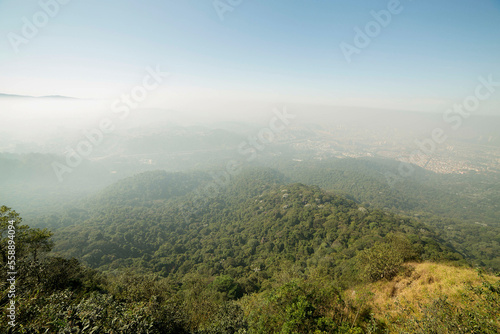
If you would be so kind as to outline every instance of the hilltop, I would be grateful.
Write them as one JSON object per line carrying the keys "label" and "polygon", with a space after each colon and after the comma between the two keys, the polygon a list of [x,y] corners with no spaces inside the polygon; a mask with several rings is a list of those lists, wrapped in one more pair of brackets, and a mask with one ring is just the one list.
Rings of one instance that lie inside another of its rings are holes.
{"label": "hilltop", "polygon": [[[54,237],[56,244],[55,251],[60,255],[76,257],[92,267],[107,271],[122,268],[132,268],[159,273],[163,276],[179,277],[195,272],[207,275],[228,274],[235,278],[253,277],[256,281],[273,274],[285,261],[304,269],[322,267],[335,273],[337,277],[355,276],[348,261],[353,261],[357,253],[385,241],[391,236],[401,236],[415,252],[415,257],[421,259],[463,261],[463,256],[441,238],[432,228],[417,220],[376,209],[366,208],[344,197],[322,190],[318,187],[296,183],[287,185],[283,176],[271,170],[254,169],[243,172],[225,187],[211,188],[212,184],[202,174],[198,177],[160,172],[149,172],[121,181],[89,199],[81,209],[67,212],[67,216],[73,217],[72,225],[57,230]],[[208,186],[213,192],[202,191]]]}
{"label": "hilltop", "polygon": [[[170,173],[162,171],[146,172],[118,181],[76,205],[41,219],[61,227],[54,231],[53,244],[50,240],[51,232],[19,225],[18,257],[19,300],[17,307],[20,322],[28,324],[26,329],[35,332],[84,331],[89,328],[102,333],[364,333],[433,332],[454,333],[464,328],[466,332],[497,333],[498,329],[499,279],[491,276],[480,276],[467,266],[465,257],[425,221],[364,205],[333,192],[300,183],[291,183],[287,177],[271,169],[249,168],[231,177],[229,182],[218,181],[209,173]],[[2,206],[0,218],[2,224],[17,214]],[[7,300],[3,292],[0,300]]]}

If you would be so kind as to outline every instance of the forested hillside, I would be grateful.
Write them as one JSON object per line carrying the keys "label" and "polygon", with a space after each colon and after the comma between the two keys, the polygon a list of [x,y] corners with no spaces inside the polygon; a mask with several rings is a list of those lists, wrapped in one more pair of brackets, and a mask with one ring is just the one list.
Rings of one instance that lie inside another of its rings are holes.
{"label": "forested hillside", "polygon": [[[243,175],[224,191],[212,197],[186,217],[180,213],[183,203],[197,203],[189,193],[158,191],[163,186],[177,184],[184,190],[192,179],[160,172],[139,175],[139,181],[153,180],[150,195],[138,197],[133,190],[134,178],[111,187],[87,202],[88,218],[61,231],[56,239],[56,248],[82,257],[83,261],[104,271],[92,270],[75,259],[65,259],[52,252],[51,232],[23,225],[20,215],[6,207],[1,207],[0,218],[2,265],[6,265],[9,221],[13,221],[16,229],[16,320],[22,333],[188,333],[192,334],[225,333],[385,333],[413,332],[418,333],[447,333],[466,332],[497,333],[499,328],[500,279],[468,269],[449,266],[464,263],[462,257],[422,223],[382,211],[366,209],[347,199],[301,184],[283,185],[274,172],[252,171]],[[7,333],[12,327],[6,322],[10,288],[5,271],[1,272],[0,292],[1,319],[0,330]],[[111,214],[103,216],[100,209],[90,210],[100,204]],[[111,191],[120,200],[103,201]],[[422,289],[433,292],[427,296],[419,293]],[[428,261],[449,263],[439,265]]]}
{"label": "forested hillside", "polygon": [[421,259],[460,261],[464,257],[444,242],[432,228],[419,221],[376,209],[367,209],[350,200],[324,191],[317,187],[300,184],[285,184],[279,174],[270,170],[255,169],[244,172],[231,183],[216,194],[205,193],[205,199],[185,191],[197,179],[185,175],[150,172],[119,182],[88,201],[81,220],[75,219],[72,226],[57,230],[55,251],[61,255],[79,258],[92,267],[107,270],[125,267],[150,270],[163,276],[177,277],[193,272],[211,275],[228,274],[235,278],[253,278],[257,281],[274,273],[281,263],[287,261],[303,269],[320,266],[336,271],[336,277],[347,277],[341,263],[353,259],[358,252],[392,236],[413,247]]}
{"label": "forested hillside", "polygon": [[[191,333],[371,333],[428,332],[445,333],[468,332],[497,333],[500,329],[498,320],[499,280],[491,274],[497,260],[497,234],[480,235],[478,244],[469,233],[485,226],[474,225],[474,229],[460,221],[399,207],[404,204],[425,207],[424,196],[403,197],[397,201],[397,187],[394,193],[373,173],[373,165],[357,162],[350,172],[347,159],[344,166],[313,164],[314,168],[282,173],[273,169],[248,168],[234,176],[206,172],[174,173],[162,171],[145,172],[119,181],[78,202],[68,202],[58,210],[37,218],[37,226],[50,227],[54,233],[23,225],[18,214],[3,206],[1,212],[2,254],[8,250],[7,220],[15,219],[17,228],[17,319],[26,333]],[[2,277],[0,307],[9,302],[5,271]],[[469,269],[472,263],[480,264],[490,275]],[[424,173],[415,176],[424,182],[429,176]],[[10,327],[2,321],[0,329],[7,331]],[[380,205],[392,199],[394,206]],[[323,185],[331,191],[306,183]],[[416,189],[422,185],[413,179]]]}
{"label": "forested hillside", "polygon": [[463,221],[477,221],[488,224],[500,225],[498,220],[500,195],[499,189],[500,179],[496,173],[471,173],[462,175],[450,174],[437,174],[412,165],[412,172],[408,175],[400,173],[401,163],[393,160],[369,158],[371,159],[330,159],[323,161],[308,161],[296,162],[277,159],[269,164],[294,181],[319,186],[323,189],[342,193],[363,202],[379,208],[385,207],[398,211],[442,216]]}
{"label": "forested hillside", "polygon": [[[454,333],[459,328],[466,332],[496,333],[500,328],[497,315],[500,289],[498,278],[474,272],[469,266],[470,258],[450,242],[426,220],[393,213],[303,183],[291,183],[289,178],[272,169],[249,168],[225,181],[209,173],[169,173],[162,171],[146,172],[120,181],[62,211],[40,217],[40,224],[53,227],[55,233],[23,225],[21,217],[13,210],[3,206],[0,214],[2,263],[6,265],[9,221],[15,219],[16,236],[16,307],[17,321],[26,333],[229,333],[367,333],[429,332]],[[5,306],[9,299],[6,272],[2,272],[0,306]],[[2,307],[1,330],[8,331],[6,307]],[[449,281],[444,273],[456,273],[456,279]],[[420,286],[433,293],[425,297],[420,292]]]}
{"label": "forested hillside", "polygon": [[497,174],[472,173],[461,175],[443,175],[430,172],[413,165],[414,173],[407,177],[401,177],[398,172],[399,162],[384,159],[332,159],[325,161],[284,162],[279,160],[269,163],[285,174],[291,181],[320,186],[323,189],[346,196],[367,207],[381,208],[416,218],[435,228],[437,232],[451,243],[455,248],[459,249],[478,265],[489,267],[500,272],[500,219],[500,180]]}
{"label": "forested hillside", "polygon": [[[500,214],[500,181],[496,173],[469,173],[461,175],[436,174],[413,165],[414,173],[406,177],[401,177],[398,170],[400,163],[392,160],[376,158],[356,159],[341,159],[331,158],[320,160],[311,157],[302,161],[295,161],[291,159],[298,153],[284,150],[284,154],[271,158],[264,158],[254,165],[266,165],[283,174],[274,174],[273,178],[284,184],[298,182],[308,185],[314,185],[350,199],[368,209],[379,209],[411,217],[431,227],[457,250],[476,265],[496,271],[500,271],[500,259],[497,255],[500,251],[500,227],[498,218]],[[31,226],[56,228],[80,223],[90,218],[92,213],[97,210],[106,211],[105,206],[111,202],[133,206],[155,201],[157,207],[160,201],[177,198],[183,216],[198,210],[205,205],[212,192],[224,192],[224,177],[220,174],[226,167],[222,165],[211,174],[206,166],[198,172],[156,172],[141,174],[114,184],[98,195],[96,191],[125,175],[113,174],[98,162],[87,161],[78,167],[78,173],[68,174],[68,179],[61,183],[54,182],[54,172],[46,167],[58,157],[44,154],[29,154],[25,155],[1,154],[0,167],[4,176],[0,182],[0,197],[8,206],[17,207],[23,212],[26,220]],[[242,185],[236,198],[252,187],[249,180],[248,185]],[[197,204],[188,204],[188,193]],[[151,169],[155,166],[141,165],[140,169]],[[238,181],[232,176],[230,183]],[[164,177],[152,177],[162,173]],[[39,165],[46,166],[40,170]],[[215,187],[210,187],[215,181]]]}

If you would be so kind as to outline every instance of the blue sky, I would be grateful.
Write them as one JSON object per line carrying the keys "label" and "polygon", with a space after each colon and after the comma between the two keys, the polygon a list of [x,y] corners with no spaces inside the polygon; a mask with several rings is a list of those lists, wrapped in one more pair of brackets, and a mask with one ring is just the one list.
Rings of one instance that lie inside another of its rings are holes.
{"label": "blue sky", "polygon": [[[26,43],[18,45],[17,54],[9,41],[9,32],[22,36],[23,16],[31,21],[36,13],[42,10],[39,1],[0,0],[0,92],[31,95],[66,95],[84,98],[100,98],[113,99],[142,81],[146,67],[158,65],[172,74],[166,83],[153,98],[157,106],[167,108],[171,100],[216,99],[267,100],[370,107],[404,110],[439,111],[473,93],[480,76],[492,75],[500,82],[500,0],[486,0],[400,1],[401,11],[373,38],[369,44],[347,62],[340,48],[342,42],[354,45],[355,27],[363,28],[372,20],[371,11],[386,10],[390,1],[314,0],[243,0],[220,19],[211,0],[158,0],[154,1],[110,0],[72,0],[60,7],[57,13]],[[484,113],[500,113],[500,90],[482,106]]]}

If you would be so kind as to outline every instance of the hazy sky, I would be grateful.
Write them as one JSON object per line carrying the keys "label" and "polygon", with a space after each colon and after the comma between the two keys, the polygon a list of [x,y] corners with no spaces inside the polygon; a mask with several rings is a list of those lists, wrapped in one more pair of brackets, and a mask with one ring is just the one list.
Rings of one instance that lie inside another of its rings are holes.
{"label": "hazy sky", "polygon": [[[228,100],[233,99],[286,101],[429,111],[438,111],[474,92],[479,76],[491,75],[500,82],[500,0],[401,0],[398,11],[379,32],[373,30],[371,41],[347,61],[340,47],[342,42],[355,46],[355,26],[364,30],[367,23],[374,20],[370,11],[386,10],[392,1],[359,0],[243,0],[220,17],[211,0],[72,0],[56,9],[47,22],[43,22],[41,3],[52,3],[57,0],[28,1],[0,0],[0,92],[33,95],[65,95],[84,98],[116,98],[142,81],[147,66],[160,68],[171,73],[159,90],[150,96],[151,105],[168,108],[184,101]],[[494,97],[484,103],[483,112],[500,112],[500,87]],[[36,19],[41,26],[33,36],[23,35],[23,25]],[[12,45],[12,33],[25,39],[17,45],[18,53]],[[237,3],[237,0],[222,0],[218,3]]]}

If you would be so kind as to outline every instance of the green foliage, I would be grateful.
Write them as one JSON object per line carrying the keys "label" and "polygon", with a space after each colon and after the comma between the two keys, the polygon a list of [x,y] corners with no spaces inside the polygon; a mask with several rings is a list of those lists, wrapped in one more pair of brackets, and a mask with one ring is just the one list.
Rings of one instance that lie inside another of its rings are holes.
{"label": "green foliage", "polygon": [[247,316],[249,333],[363,333],[360,318],[356,318],[353,314],[355,310],[345,303],[339,291],[333,286],[331,281],[319,280],[292,279],[268,291],[258,294],[245,297],[240,302]]}
{"label": "green foliage", "polygon": [[135,176],[124,179],[106,188],[88,202],[89,206],[97,204],[106,206],[111,205],[136,204],[140,204],[147,201],[164,200],[185,195],[194,190],[199,186],[210,179],[208,175],[204,173],[194,173],[189,174],[181,173],[168,173],[164,171],[153,171],[141,173]]}
{"label": "green foliage", "polygon": [[235,282],[235,281],[231,276],[227,275],[222,275],[215,278],[212,284],[213,288],[217,291],[223,293],[229,299],[237,299],[243,296],[242,289],[239,284]]}
{"label": "green foliage", "polygon": [[40,283],[43,275],[43,269],[40,260],[40,256],[52,249],[53,244],[51,240],[52,232],[47,230],[33,229],[26,225],[21,224],[22,220],[17,212],[5,206],[0,206],[0,244],[1,264],[4,269],[0,273],[0,291],[8,285],[7,278],[7,272],[18,272],[17,276],[26,285],[31,284],[31,282]]}
{"label": "green foliage", "polygon": [[357,256],[358,264],[358,268],[360,275],[365,281],[374,282],[380,279],[391,279],[400,271],[404,262],[417,259],[418,255],[411,243],[404,235],[389,235],[387,242],[378,242],[372,247],[361,252]]}
{"label": "green foliage", "polygon": [[500,243],[497,238],[500,233],[499,215],[500,208],[497,204],[500,200],[499,174],[494,172],[485,173],[447,174],[436,174],[414,166],[415,172],[411,177],[394,179],[386,175],[398,176],[399,162],[387,159],[372,158],[349,159],[329,159],[321,161],[286,162],[278,158],[270,164],[273,168],[277,168],[293,181],[319,186],[323,189],[336,192],[361,203],[367,207],[381,208],[418,218],[434,228],[437,233],[469,260],[480,266],[488,268],[493,271],[500,271],[500,260],[497,254],[500,253]]}
{"label": "green foliage", "polygon": [[223,302],[216,311],[214,315],[210,319],[210,323],[203,329],[198,332],[201,334],[242,334],[247,333],[248,326],[243,311],[239,305],[233,302]]}
{"label": "green foliage", "polygon": [[60,291],[45,297],[36,297],[29,300],[27,305],[22,304],[18,311],[21,314],[30,314],[32,318],[21,318],[19,327],[29,333],[42,333],[46,332],[55,333],[135,333],[185,333],[183,326],[175,317],[176,310],[166,305],[160,305],[153,300],[147,303],[126,304],[116,301],[112,295],[103,294],[95,292],[84,298],[79,298],[69,291]]}
{"label": "green foliage", "polygon": [[[405,261],[423,260],[464,262],[462,255],[426,222],[363,205],[313,186],[285,183],[286,178],[272,170],[249,169],[209,194],[205,187],[211,183],[205,174],[151,172],[127,179],[108,188],[79,207],[68,208],[63,213],[44,218],[66,228],[55,231],[56,252],[71,259],[45,255],[52,247],[51,232],[22,225],[18,214],[6,207],[0,207],[1,250],[6,251],[8,220],[15,219],[19,249],[18,330],[29,333],[251,333],[382,333],[386,326],[371,315],[372,311],[364,299],[351,304],[342,289],[363,282],[390,279],[397,274]],[[422,306],[423,318],[405,317],[403,309],[396,325],[408,332],[457,332],[462,329],[472,332],[495,332],[499,287],[486,282],[481,287],[471,286],[458,305],[439,295],[432,304]],[[1,285],[0,306],[4,320],[6,297],[5,282]],[[10,328],[2,321],[0,331],[7,332]],[[84,265],[100,268],[99,272]]]}
{"label": "green foliage", "polygon": [[[339,277],[345,277],[349,268],[342,269],[342,263],[353,258],[359,250],[369,248],[377,242],[381,242],[392,233],[401,233],[412,236],[410,242],[422,258],[443,259],[452,254],[459,260],[461,256],[443,243],[432,229],[417,221],[387,212],[359,207],[356,203],[314,187],[298,184],[282,185],[282,177],[271,171],[254,169],[244,172],[218,193],[200,200],[198,194],[164,199],[133,199],[135,205],[129,205],[127,201],[121,201],[111,204],[101,201],[95,202],[82,217],[89,217],[79,221],[77,216],[73,226],[58,230],[55,236],[57,252],[66,256],[79,258],[92,267],[104,270],[113,270],[126,267],[158,273],[164,277],[180,278],[189,273],[199,273],[209,276],[228,275],[238,282],[233,291],[225,291],[229,298],[237,298],[244,292],[257,291],[260,282],[273,274],[285,259],[305,269],[321,267]],[[140,184],[145,176],[159,179],[159,184],[165,177],[163,173],[148,173],[135,180]],[[125,181],[125,189],[134,188],[133,178]],[[119,184],[112,189],[122,189]],[[115,198],[123,198],[118,193]]]}

